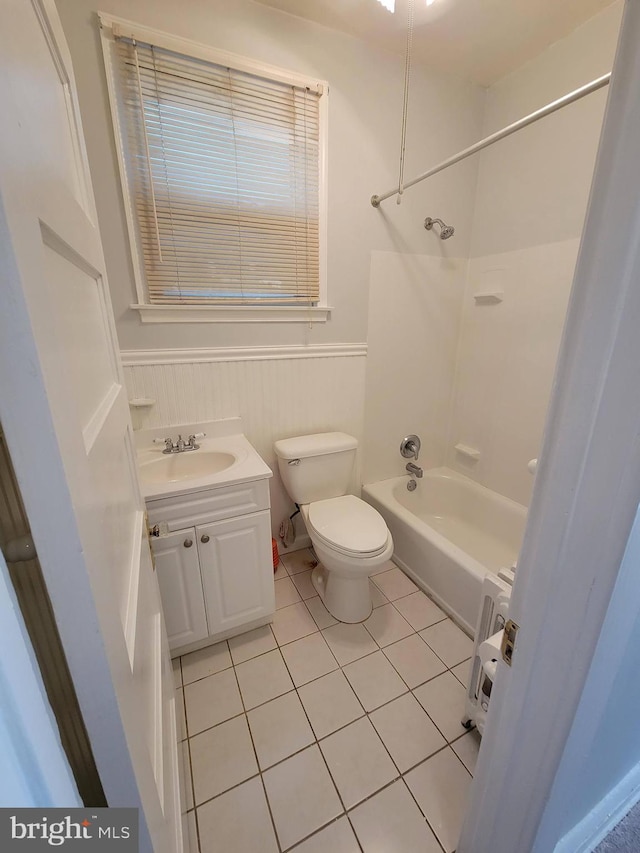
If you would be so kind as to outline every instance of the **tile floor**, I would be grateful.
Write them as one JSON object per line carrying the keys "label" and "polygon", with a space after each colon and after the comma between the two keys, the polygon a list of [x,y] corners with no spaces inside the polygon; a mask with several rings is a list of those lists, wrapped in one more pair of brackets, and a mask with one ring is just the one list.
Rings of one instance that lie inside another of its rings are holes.
{"label": "tile floor", "polygon": [[326,610],[309,580],[313,554],[305,550],[283,556],[275,579],[277,608],[273,624],[174,660],[183,766],[185,853],[347,853],[452,853],[455,849],[479,745],[477,732],[465,732],[460,723],[472,641],[390,561],[371,580],[374,611],[366,622],[352,626],[336,622]]}

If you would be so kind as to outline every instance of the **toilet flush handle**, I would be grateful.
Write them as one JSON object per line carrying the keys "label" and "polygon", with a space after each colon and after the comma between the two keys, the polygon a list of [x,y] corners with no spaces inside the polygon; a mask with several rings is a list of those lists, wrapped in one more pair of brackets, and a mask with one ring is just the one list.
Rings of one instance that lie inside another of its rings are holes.
{"label": "toilet flush handle", "polygon": [[288,465],[291,466],[299,465],[301,460],[298,458],[296,458],[288,461]]}

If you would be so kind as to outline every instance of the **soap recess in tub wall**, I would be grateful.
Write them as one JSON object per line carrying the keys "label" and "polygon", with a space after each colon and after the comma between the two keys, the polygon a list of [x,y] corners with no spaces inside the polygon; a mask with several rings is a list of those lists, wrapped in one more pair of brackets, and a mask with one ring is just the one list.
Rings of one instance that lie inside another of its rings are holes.
{"label": "soap recess in tub wall", "polygon": [[480,461],[481,453],[478,449],[460,443],[455,445],[455,451],[459,454],[474,462]]}

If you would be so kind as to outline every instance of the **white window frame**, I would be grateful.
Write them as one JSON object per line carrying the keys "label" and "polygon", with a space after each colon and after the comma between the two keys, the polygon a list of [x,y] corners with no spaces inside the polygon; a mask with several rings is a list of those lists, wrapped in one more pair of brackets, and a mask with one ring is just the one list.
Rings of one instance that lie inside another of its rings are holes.
{"label": "white window frame", "polygon": [[[143,323],[205,323],[326,322],[332,310],[327,301],[327,152],[328,126],[328,84],[293,72],[162,32],[99,11],[101,38],[118,163],[138,302],[129,306],[139,312]],[[132,195],[128,181],[117,102],[117,90],[112,55],[112,44],[116,35],[133,39],[175,52],[303,88],[307,87],[321,94],[319,102],[319,301],[313,306],[198,305],[158,305],[149,303],[142,260],[138,244]]]}

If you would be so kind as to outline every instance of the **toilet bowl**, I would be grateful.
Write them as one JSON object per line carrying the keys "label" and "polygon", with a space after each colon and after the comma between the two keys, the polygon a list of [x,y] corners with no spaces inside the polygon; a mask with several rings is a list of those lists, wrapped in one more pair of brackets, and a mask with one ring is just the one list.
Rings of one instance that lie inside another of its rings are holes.
{"label": "toilet bowl", "polygon": [[393,542],[383,517],[372,507],[347,491],[351,479],[357,445],[356,439],[343,433],[325,433],[277,441],[275,446],[281,476],[288,493],[298,505],[320,564],[312,571],[312,582],[329,612],[339,621],[353,623],[365,620],[371,614],[372,606],[368,577],[393,555]]}
{"label": "toilet bowl", "polygon": [[367,619],[371,612],[372,606],[368,576],[391,557],[393,550],[392,538],[381,516],[369,505],[353,495],[349,495],[301,506],[301,511],[315,551],[320,563],[313,571],[311,580],[329,612],[339,621],[353,623]]}

